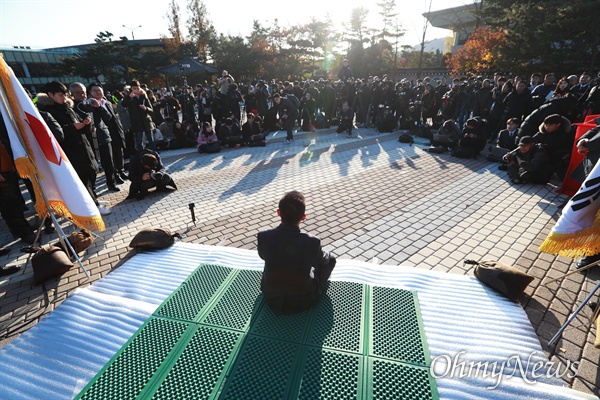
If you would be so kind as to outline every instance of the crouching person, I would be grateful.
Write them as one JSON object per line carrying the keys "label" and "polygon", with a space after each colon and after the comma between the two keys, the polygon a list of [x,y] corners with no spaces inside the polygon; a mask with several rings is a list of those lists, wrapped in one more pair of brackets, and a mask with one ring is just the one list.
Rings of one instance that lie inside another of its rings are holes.
{"label": "crouching person", "polygon": [[437,133],[434,133],[431,142],[432,146],[441,147],[444,151],[448,149],[453,149],[456,147],[461,136],[460,128],[458,126],[456,122],[450,119],[451,120],[446,120],[440,128]]}
{"label": "crouching person", "polygon": [[512,183],[519,184],[529,182],[543,184],[547,183],[553,172],[551,162],[544,148],[540,144],[535,144],[533,138],[529,136],[524,136],[519,140],[518,148],[508,153],[503,157],[503,161],[507,163],[508,167],[508,173]]}
{"label": "crouching person", "polygon": [[155,187],[157,192],[169,192],[177,188],[171,177],[163,171],[163,166],[158,153],[150,149],[146,149],[139,152],[130,160],[129,171],[129,177],[131,182],[129,194],[126,199],[131,199],[135,198],[139,200],[143,199],[147,194],[150,189]]}
{"label": "crouching person", "polygon": [[336,259],[322,249],[320,238],[301,232],[299,225],[305,218],[305,200],[303,195],[296,191],[288,192],[280,201],[277,213],[281,219],[281,223],[277,228],[258,232],[258,254],[265,262],[261,283],[261,288],[267,304],[274,314],[279,315],[298,313],[309,309],[315,305],[326,291],[328,279],[336,263]]}

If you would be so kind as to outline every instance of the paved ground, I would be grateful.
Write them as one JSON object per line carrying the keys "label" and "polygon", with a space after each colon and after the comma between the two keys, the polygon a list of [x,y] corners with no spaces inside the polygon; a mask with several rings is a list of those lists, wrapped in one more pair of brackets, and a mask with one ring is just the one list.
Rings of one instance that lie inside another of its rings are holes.
{"label": "paved ground", "polygon": [[[458,274],[472,274],[472,266],[462,264],[465,259],[500,259],[535,276],[522,303],[549,357],[564,369],[567,362],[580,361],[577,377],[566,382],[574,388],[589,393],[600,394],[599,351],[593,345],[596,329],[589,321],[591,310],[586,308],[565,332],[555,347],[548,348],[547,343],[568,316],[600,279],[598,271],[574,274],[560,282],[542,286],[541,282],[548,278],[556,277],[572,268],[571,260],[540,253],[537,249],[553,225],[564,197],[555,195],[553,186],[528,185],[516,186],[509,184],[506,174],[481,157],[476,160],[460,160],[445,154],[430,154],[417,144],[413,146],[397,142],[398,134],[379,134],[371,130],[359,129],[359,138],[350,139],[327,130],[312,134],[299,134],[291,145],[282,144],[282,132],[278,132],[264,148],[229,149],[213,155],[199,155],[190,149],[162,152],[163,161],[180,189],[170,194],[153,194],[141,201],[125,200],[127,184],[120,193],[108,193],[101,178],[100,192],[110,204],[112,214],[104,218],[107,228],[82,258],[91,278],[87,279],[80,269],[74,268],[60,279],[47,282],[46,288],[33,286],[31,264],[14,275],[0,278],[0,346],[6,344],[54,309],[76,288],[91,284],[119,266],[135,253],[126,246],[138,230],[145,227],[166,227],[186,235],[183,241],[256,249],[256,231],[277,225],[276,209],[278,200],[287,190],[301,190],[307,198],[307,218],[302,228],[319,236],[335,256],[395,265],[401,264]],[[23,243],[16,241],[11,253],[0,258],[0,264],[24,265],[28,257],[18,252]],[[0,221],[0,244],[14,241]],[[195,203],[196,225],[191,223],[188,203]],[[56,236],[43,235],[43,242],[56,241]]]}

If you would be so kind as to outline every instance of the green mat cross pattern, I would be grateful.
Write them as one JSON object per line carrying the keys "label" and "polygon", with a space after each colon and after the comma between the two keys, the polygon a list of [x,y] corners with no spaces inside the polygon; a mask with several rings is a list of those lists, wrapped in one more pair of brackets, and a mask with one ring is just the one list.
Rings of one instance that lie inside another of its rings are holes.
{"label": "green mat cross pattern", "polygon": [[289,316],[275,316],[265,304],[260,291],[261,271],[234,269],[218,265],[202,264],[166,300],[80,393],[77,399],[151,399],[304,399],[325,398],[348,399],[365,398],[384,399],[399,398],[438,399],[435,381],[429,374],[431,358],[428,350],[416,292],[341,281],[330,282],[327,292],[316,307],[303,313]]}

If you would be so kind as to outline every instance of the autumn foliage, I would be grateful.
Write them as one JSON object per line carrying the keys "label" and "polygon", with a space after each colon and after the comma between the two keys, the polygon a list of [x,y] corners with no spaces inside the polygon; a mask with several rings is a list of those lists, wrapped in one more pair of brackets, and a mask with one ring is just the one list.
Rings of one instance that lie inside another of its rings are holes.
{"label": "autumn foliage", "polygon": [[501,48],[505,41],[502,28],[493,28],[486,27],[479,28],[473,33],[469,37],[463,47],[459,49],[447,60],[447,64],[453,74],[459,75],[462,74],[479,74],[496,69],[496,65],[499,60],[499,53],[497,49]]}

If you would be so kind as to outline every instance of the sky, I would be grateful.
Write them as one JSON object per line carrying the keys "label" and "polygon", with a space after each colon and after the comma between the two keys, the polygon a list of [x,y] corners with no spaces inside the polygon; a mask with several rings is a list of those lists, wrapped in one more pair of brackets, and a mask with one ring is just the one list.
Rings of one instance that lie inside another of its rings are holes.
{"label": "sky", "polygon": [[[27,46],[36,49],[93,43],[98,33],[105,31],[113,33],[115,38],[126,36],[131,39],[133,34],[136,39],[153,39],[168,35],[168,24],[167,17],[169,0],[0,0],[0,47]],[[316,0],[263,0],[241,1],[203,0],[209,17],[218,33],[246,36],[251,32],[253,21],[258,20],[264,26],[269,26],[276,18],[283,27],[310,22],[312,16],[321,21],[328,12],[334,24],[338,28],[349,19],[352,9],[361,6],[369,10],[369,26],[375,27],[380,18],[376,0],[340,0],[336,1]],[[396,0],[397,19],[405,32],[400,44],[415,45],[420,43],[423,32],[424,20],[422,16],[432,2],[431,11],[472,3],[472,0]],[[426,40],[446,37],[451,32],[428,26]],[[185,13],[187,0],[176,0],[181,12]],[[184,14],[182,20],[188,20]],[[182,30],[185,34],[185,25]]]}

